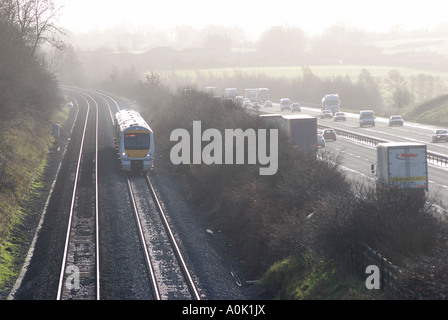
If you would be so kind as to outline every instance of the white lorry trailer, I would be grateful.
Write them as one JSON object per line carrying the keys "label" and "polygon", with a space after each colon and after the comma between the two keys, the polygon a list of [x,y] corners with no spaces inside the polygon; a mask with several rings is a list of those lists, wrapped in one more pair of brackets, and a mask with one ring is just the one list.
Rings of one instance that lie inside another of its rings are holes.
{"label": "white lorry trailer", "polygon": [[304,151],[312,151],[317,152],[318,148],[317,139],[317,118],[309,115],[282,115],[282,128],[286,133],[295,150]]}
{"label": "white lorry trailer", "polygon": [[256,102],[258,101],[257,94],[257,89],[255,88],[248,88],[250,89],[245,89],[245,98],[248,98],[252,104],[252,102]]}
{"label": "white lorry trailer", "polygon": [[328,94],[323,97],[321,102],[322,106],[322,110],[330,110],[334,116],[335,113],[340,111],[340,104],[339,95],[337,94]]}
{"label": "white lorry trailer", "polygon": [[427,149],[426,144],[406,142],[388,142],[377,144],[377,177],[379,182],[387,186],[391,189],[419,189],[428,190]]}
{"label": "white lorry trailer", "polygon": [[238,89],[236,88],[225,88],[224,91],[224,98],[226,99],[230,99],[235,100],[238,95]]}

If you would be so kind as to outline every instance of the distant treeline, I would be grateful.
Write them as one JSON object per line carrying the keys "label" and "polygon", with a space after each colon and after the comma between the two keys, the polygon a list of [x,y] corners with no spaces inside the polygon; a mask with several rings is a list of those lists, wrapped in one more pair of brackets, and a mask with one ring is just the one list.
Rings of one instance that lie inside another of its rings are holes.
{"label": "distant treeline", "polygon": [[[434,98],[446,92],[447,84],[443,78],[429,74],[419,73],[421,74],[406,77],[402,75],[398,69],[392,69],[382,77],[375,76],[367,69],[362,69],[356,79],[347,75],[343,76],[329,77],[322,78],[312,72],[311,67],[302,67],[302,73],[294,77],[282,77],[274,76],[261,72],[247,72],[236,69],[229,73],[217,74],[198,71],[194,78],[176,72],[166,75],[163,79],[156,73],[152,72],[148,77],[157,77],[158,81],[163,81],[165,86],[174,92],[181,87],[188,87],[201,91],[208,86],[214,86],[221,90],[227,87],[233,87],[238,89],[240,95],[244,95],[244,88],[266,87],[270,89],[270,98],[276,100],[286,97],[298,102],[314,103],[318,106],[324,94],[338,93],[342,102],[342,109],[348,111],[367,109],[373,109],[380,115],[388,116],[392,113],[404,113],[420,103]],[[135,96],[136,83],[142,83],[134,69],[121,72],[115,71],[102,84],[103,88],[120,94]]]}

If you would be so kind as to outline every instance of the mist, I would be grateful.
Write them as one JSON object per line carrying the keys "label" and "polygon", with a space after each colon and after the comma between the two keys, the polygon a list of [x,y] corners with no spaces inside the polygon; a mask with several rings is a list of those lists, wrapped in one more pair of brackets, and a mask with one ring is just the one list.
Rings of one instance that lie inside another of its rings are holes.
{"label": "mist", "polygon": [[[76,33],[66,30],[62,40],[75,56],[78,66],[72,66],[77,71],[68,77],[66,73],[62,82],[72,84],[82,78],[82,86],[114,77],[128,77],[130,81],[137,82],[150,72],[223,68],[231,70],[250,67],[258,68],[265,67],[327,65],[376,65],[415,68],[426,70],[448,71],[448,23],[440,23],[431,29],[405,30],[396,25],[387,32],[373,32],[343,23],[337,23],[324,29],[319,34],[311,34],[294,25],[273,26],[261,31],[255,35],[238,26],[211,25],[201,28],[181,24],[169,30],[158,29],[154,27],[138,27],[123,23],[113,27],[102,29],[96,29],[83,33]],[[54,55],[61,55],[55,51]]]}

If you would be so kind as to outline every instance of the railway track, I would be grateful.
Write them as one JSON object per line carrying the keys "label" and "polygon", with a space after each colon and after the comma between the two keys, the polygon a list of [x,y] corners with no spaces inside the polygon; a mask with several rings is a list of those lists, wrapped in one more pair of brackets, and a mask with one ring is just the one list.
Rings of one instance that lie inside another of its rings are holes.
{"label": "railway track", "polygon": [[[128,189],[130,202],[132,207],[143,254],[145,259],[153,297],[156,300],[180,299],[184,300],[187,299],[200,300],[201,298],[190,272],[183,257],[179,246],[174,235],[155,189],[148,175],[134,175],[123,173]],[[112,124],[114,124],[114,112],[120,110],[117,101],[108,95],[96,93],[103,99],[107,106]]]}
{"label": "railway track", "polygon": [[152,183],[148,175],[143,176],[145,177],[126,175],[131,202],[133,207],[142,245],[146,258],[147,268],[150,275],[154,297],[156,300],[171,299],[179,299],[183,300],[190,299],[200,301],[201,297],[183,257],[179,246],[172,231],[165,213]]}
{"label": "railway track", "polygon": [[[98,180],[97,176],[98,166],[98,104],[91,96],[84,94],[79,95],[86,102],[87,109],[74,179],[73,191],[72,195],[61,269],[58,283],[57,300],[63,300],[74,299],[78,300],[85,299],[89,300],[100,299],[99,251],[98,198]],[[94,140],[85,138],[87,136],[95,136]],[[87,98],[93,101],[92,105]]]}
{"label": "railway track", "polygon": [[[72,139],[77,142],[70,147],[70,157],[64,161],[65,175],[57,180],[58,190],[64,186],[64,194],[58,194],[59,198],[49,197],[48,215],[62,223],[49,227],[45,227],[48,235],[54,230],[55,236],[42,242],[37,241],[37,246],[44,246],[48,253],[39,251],[41,259],[26,272],[11,297],[39,298],[52,299],[55,293],[57,300],[143,299],[170,300],[202,299],[188,269],[154,188],[148,176],[130,176],[120,171],[113,152],[113,138],[109,135],[114,123],[114,111],[120,109],[116,100],[104,94],[85,90],[64,88],[76,106],[82,105],[83,109],[78,109],[76,126],[81,134]],[[126,188],[128,189],[131,201],[126,201]]]}

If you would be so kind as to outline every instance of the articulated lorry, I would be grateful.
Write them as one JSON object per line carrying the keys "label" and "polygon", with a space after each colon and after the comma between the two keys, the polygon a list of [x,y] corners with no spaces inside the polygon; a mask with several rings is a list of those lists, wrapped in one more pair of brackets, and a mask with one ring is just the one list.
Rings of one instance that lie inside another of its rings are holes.
{"label": "articulated lorry", "polygon": [[264,104],[265,102],[269,100],[269,89],[267,88],[257,88],[257,97],[258,101],[260,104]]}
{"label": "articulated lorry", "polygon": [[229,99],[235,100],[238,95],[238,89],[236,88],[225,88],[224,91],[224,95],[223,93],[224,98]]}
{"label": "articulated lorry", "polygon": [[245,98],[248,98],[252,104],[252,102],[256,102],[258,101],[257,94],[257,89],[255,88],[248,88],[250,89],[245,89]]}
{"label": "articulated lorry", "polygon": [[282,115],[282,128],[286,133],[294,149],[301,151],[318,151],[317,134],[317,118],[312,116],[306,115]]}
{"label": "articulated lorry", "polygon": [[328,94],[323,97],[321,102],[322,106],[322,110],[330,110],[334,116],[335,113],[340,111],[340,104],[339,95],[337,94]]}
{"label": "articulated lorry", "polygon": [[[428,190],[427,152],[427,148],[425,144],[408,142],[389,142],[387,143],[379,143],[377,146],[377,174],[378,181],[392,189],[419,189]],[[372,172],[374,172],[374,167],[372,164]]]}

